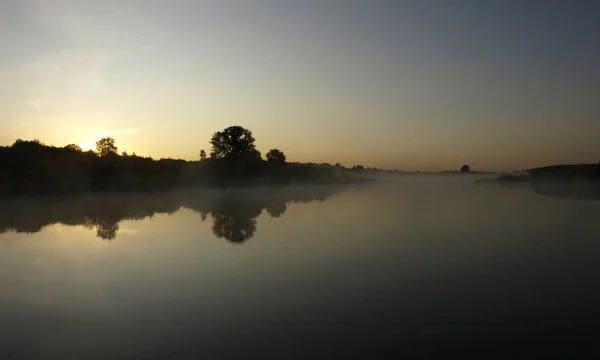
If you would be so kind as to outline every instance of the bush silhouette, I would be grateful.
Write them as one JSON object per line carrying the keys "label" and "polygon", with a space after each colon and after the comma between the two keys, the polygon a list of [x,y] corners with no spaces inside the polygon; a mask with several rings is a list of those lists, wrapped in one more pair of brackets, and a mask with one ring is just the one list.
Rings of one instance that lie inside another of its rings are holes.
{"label": "bush silhouette", "polygon": [[266,155],[267,161],[270,163],[274,164],[281,165],[285,164],[286,160],[286,158],[285,154],[281,151],[277,149],[271,149]]}
{"label": "bush silhouette", "polygon": [[64,147],[64,148],[71,151],[82,152],[82,148],[79,146],[75,144],[70,144]]}

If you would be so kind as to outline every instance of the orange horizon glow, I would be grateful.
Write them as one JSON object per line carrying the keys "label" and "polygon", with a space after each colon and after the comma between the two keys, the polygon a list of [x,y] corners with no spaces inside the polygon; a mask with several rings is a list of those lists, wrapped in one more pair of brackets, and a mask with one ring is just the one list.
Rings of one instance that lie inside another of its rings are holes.
{"label": "orange horizon glow", "polygon": [[[0,62],[0,144],[10,144],[16,139],[37,139],[51,145],[79,144],[84,150],[95,150],[95,142],[106,135],[115,138],[119,151],[160,158],[198,159],[201,148],[208,151],[211,134],[233,124],[250,129],[256,138],[256,146],[263,154],[275,147],[285,152],[289,161],[337,163],[401,170],[454,170],[465,164],[480,170],[509,171],[560,163],[596,163],[600,158],[600,109],[597,104],[600,49],[595,46],[599,24],[575,3],[565,2],[550,9],[551,16],[532,8],[494,2],[461,11],[443,1],[434,7],[418,2],[384,2],[374,7],[363,1],[347,7],[348,16],[341,16],[335,6],[300,2],[294,5],[272,1],[253,3],[233,0],[235,7],[216,0],[184,1],[184,8],[157,1],[124,4],[117,0],[90,2],[22,0],[0,4],[0,23],[19,31],[0,33],[6,37],[5,55]],[[568,31],[559,20],[564,12],[568,14],[583,13]],[[529,21],[498,21],[500,15]]]}

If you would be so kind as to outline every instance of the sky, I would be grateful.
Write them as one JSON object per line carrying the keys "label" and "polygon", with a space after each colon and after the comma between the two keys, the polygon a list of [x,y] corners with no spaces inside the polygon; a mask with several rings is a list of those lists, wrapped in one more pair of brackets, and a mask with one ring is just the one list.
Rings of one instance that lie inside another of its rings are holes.
{"label": "sky", "polygon": [[0,10],[0,145],[10,145],[18,138],[59,146],[75,143],[89,150],[100,137],[113,136],[120,150],[155,157],[198,159],[200,149],[210,150],[210,135],[230,125],[241,125],[253,131],[258,149],[264,154],[273,147],[283,150],[290,161],[326,162],[409,170],[448,170],[468,164],[475,170],[506,171],[560,163],[587,163],[600,161],[600,1],[513,0],[370,0],[102,0],[2,0]]}

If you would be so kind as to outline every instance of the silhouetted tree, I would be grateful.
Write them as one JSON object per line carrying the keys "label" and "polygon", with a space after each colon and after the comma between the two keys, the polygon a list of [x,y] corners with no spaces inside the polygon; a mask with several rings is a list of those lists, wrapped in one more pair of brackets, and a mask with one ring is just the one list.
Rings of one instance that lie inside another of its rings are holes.
{"label": "silhouetted tree", "polygon": [[96,142],[96,145],[97,153],[100,157],[104,157],[110,154],[117,154],[117,150],[118,150],[115,144],[115,140],[110,137],[106,137],[108,138],[103,138]]}
{"label": "silhouetted tree", "polygon": [[200,152],[200,157],[201,161],[203,161],[207,159],[207,155],[205,151],[205,150],[202,149]]}
{"label": "silhouetted tree", "polygon": [[263,160],[260,153],[254,146],[254,139],[249,131],[238,126],[234,126],[214,135],[215,152],[213,156],[221,159],[201,162],[187,162],[183,160],[163,159],[156,161],[149,157],[136,156],[135,152],[131,156],[124,152],[118,157],[115,140],[111,138],[103,138],[97,142],[97,151],[81,151],[80,147],[74,144],[63,147],[48,146],[36,141],[17,140],[12,146],[0,146],[0,197],[29,196],[56,194],[78,194],[90,192],[115,192],[164,190],[202,185],[223,187],[244,185],[248,179],[260,177],[260,182],[275,184],[288,184],[292,182],[305,182],[330,183],[339,182],[340,178],[329,164],[310,164],[288,163],[284,166],[274,166],[285,162],[285,154],[274,148],[267,157],[268,162]]}
{"label": "silhouetted tree", "polygon": [[271,149],[266,155],[267,161],[270,163],[281,165],[285,164],[286,160],[286,158],[285,154],[281,151],[277,149]]}
{"label": "silhouetted tree", "polygon": [[226,158],[236,158],[245,153],[255,151],[254,138],[251,131],[240,126],[230,126],[223,130],[214,133],[210,141],[212,146],[211,157],[219,159]]}
{"label": "silhouetted tree", "polygon": [[461,173],[467,173],[471,172],[470,166],[468,165],[463,165],[460,170]]}
{"label": "silhouetted tree", "polygon": [[261,152],[255,149],[253,149],[242,153],[239,157],[241,159],[248,161],[260,161],[262,158]]}
{"label": "silhouetted tree", "polygon": [[82,152],[82,148],[79,146],[75,144],[68,144],[70,145],[66,145],[64,148],[71,151]]}

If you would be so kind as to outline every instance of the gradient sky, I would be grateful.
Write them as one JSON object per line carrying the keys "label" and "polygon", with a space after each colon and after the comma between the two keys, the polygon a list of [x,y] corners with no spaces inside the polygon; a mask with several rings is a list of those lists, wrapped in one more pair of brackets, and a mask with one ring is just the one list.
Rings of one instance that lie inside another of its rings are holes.
{"label": "gradient sky", "polygon": [[313,161],[416,170],[457,169],[466,162],[476,169],[510,170],[557,163],[597,162],[600,156],[600,1],[462,0],[369,1],[359,0],[214,0],[2,0],[0,4],[0,145],[10,145],[17,139],[36,139],[51,145],[79,144],[87,148],[102,136],[113,135],[120,150],[156,157],[198,158],[199,149],[208,149],[211,134],[229,125],[242,125],[253,131],[262,154],[274,147],[282,149],[291,161]]}

